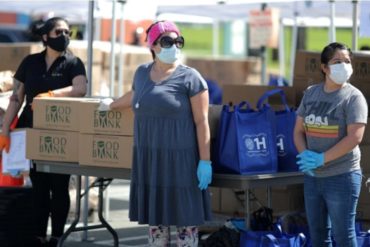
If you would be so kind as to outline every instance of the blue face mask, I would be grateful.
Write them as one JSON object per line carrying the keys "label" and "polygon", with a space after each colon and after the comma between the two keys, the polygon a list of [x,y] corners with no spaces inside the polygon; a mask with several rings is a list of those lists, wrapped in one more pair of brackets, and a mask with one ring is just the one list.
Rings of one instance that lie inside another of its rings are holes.
{"label": "blue face mask", "polygon": [[157,54],[156,55],[160,61],[167,64],[171,64],[173,63],[180,58],[181,52],[181,50],[177,48],[175,44],[169,48],[161,48],[161,51]]}

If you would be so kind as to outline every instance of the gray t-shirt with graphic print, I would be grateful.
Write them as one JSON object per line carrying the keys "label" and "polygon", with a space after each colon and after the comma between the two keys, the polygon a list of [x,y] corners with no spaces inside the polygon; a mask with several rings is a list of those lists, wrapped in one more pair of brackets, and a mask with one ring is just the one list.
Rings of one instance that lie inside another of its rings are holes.
{"label": "gray t-shirt with graphic print", "polygon": [[[324,152],[331,148],[347,135],[347,126],[356,123],[367,123],[367,119],[368,109],[366,100],[361,92],[357,88],[350,84],[348,84],[339,90],[327,94],[324,90],[324,83],[310,86],[305,92],[296,114],[303,118],[308,149],[319,153]],[[319,177],[324,177],[336,175],[360,169],[360,161],[361,155],[359,147],[357,145],[353,150],[341,157],[327,163],[322,167],[315,170],[315,175]]]}

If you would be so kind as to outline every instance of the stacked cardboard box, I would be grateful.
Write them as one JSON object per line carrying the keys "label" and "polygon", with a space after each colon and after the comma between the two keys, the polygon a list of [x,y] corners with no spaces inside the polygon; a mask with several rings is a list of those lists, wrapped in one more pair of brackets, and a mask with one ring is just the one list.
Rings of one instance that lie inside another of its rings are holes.
{"label": "stacked cardboard box", "polygon": [[[296,102],[298,105],[303,95],[303,91],[310,85],[322,82],[325,80],[323,73],[322,75],[320,52],[318,52],[299,50],[296,54],[293,77],[293,87],[296,93]],[[360,89],[366,98],[369,99],[370,97],[370,87],[368,86],[370,73],[370,52],[355,52],[352,59],[353,73],[349,81],[355,86]]]}
{"label": "stacked cardboard box", "polygon": [[22,60],[29,54],[39,52],[43,50],[43,47],[41,43],[1,43],[0,46],[0,52],[1,56],[0,63],[0,71],[5,71],[7,70],[16,71]]}
{"label": "stacked cardboard box", "polygon": [[[96,42],[94,44],[92,58],[92,77],[89,83],[91,86],[92,96],[105,95],[105,90],[109,90],[110,86],[110,76],[111,60],[110,43],[106,42]],[[123,68],[119,68],[120,53],[118,51],[115,56],[116,60],[114,86],[114,92],[118,92],[118,79],[119,71],[123,71],[123,83],[124,93],[131,89],[133,75],[136,69],[140,64],[152,61],[151,55],[149,51],[146,47],[141,47],[126,45],[123,48],[124,51],[123,55],[124,63]],[[0,52],[1,56],[0,65],[0,71],[16,71],[22,61],[27,55],[42,51],[44,48],[41,43],[16,43],[12,44],[0,44]],[[81,59],[83,63],[87,66],[88,57],[88,53],[85,42],[71,41],[68,50]],[[114,95],[118,97],[119,95]]]}
{"label": "stacked cardboard box", "polygon": [[131,167],[131,161],[133,126],[133,114],[131,110],[113,111],[98,111],[100,100],[92,98],[42,98],[34,100],[34,129],[27,129],[27,138],[26,155],[28,159],[73,162],[83,165],[117,167],[123,167],[127,168]]}
{"label": "stacked cardboard box", "polygon": [[[243,101],[248,101],[254,109],[255,108],[258,100],[266,91],[277,88],[273,86],[251,85],[225,85],[222,87],[223,91],[223,104],[229,104],[230,102],[234,105],[236,105]],[[284,91],[286,98],[288,106],[294,106],[296,98],[295,91],[292,87],[278,87]],[[282,104],[281,98],[278,94],[268,98],[268,103],[271,105],[275,105],[277,106]]]}
{"label": "stacked cardboard box", "polygon": [[80,122],[79,145],[79,164],[82,165],[130,168],[132,161],[133,127],[133,113],[130,109],[118,111],[98,111],[99,100],[93,99],[80,102]]}
{"label": "stacked cardboard box", "polygon": [[247,58],[249,59],[233,59],[224,57],[222,58],[204,58],[188,57],[186,60],[186,64],[191,67],[197,69],[204,78],[215,81],[220,86],[224,85],[235,84],[244,84],[252,83],[251,78],[254,75],[260,73],[260,68],[261,64],[259,59],[252,57]]}
{"label": "stacked cardboard box", "polygon": [[28,159],[61,161],[70,162],[78,162],[78,142],[79,120],[79,113],[78,111],[79,103],[83,98],[36,98],[33,102],[33,129],[27,129],[26,148],[26,156]]}

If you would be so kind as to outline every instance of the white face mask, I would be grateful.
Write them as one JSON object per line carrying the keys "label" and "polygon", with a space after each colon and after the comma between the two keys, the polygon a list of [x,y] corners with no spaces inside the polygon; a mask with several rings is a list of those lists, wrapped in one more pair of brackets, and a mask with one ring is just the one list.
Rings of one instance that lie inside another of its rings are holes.
{"label": "white face mask", "polygon": [[181,50],[177,48],[175,44],[169,48],[161,48],[161,51],[157,54],[156,54],[159,60],[164,63],[168,64],[172,64],[173,63],[180,58],[181,54]]}
{"label": "white face mask", "polygon": [[339,85],[341,85],[346,82],[347,82],[353,72],[352,65],[349,63],[338,63],[340,64],[335,64],[329,65],[330,71],[329,78],[335,83]]}

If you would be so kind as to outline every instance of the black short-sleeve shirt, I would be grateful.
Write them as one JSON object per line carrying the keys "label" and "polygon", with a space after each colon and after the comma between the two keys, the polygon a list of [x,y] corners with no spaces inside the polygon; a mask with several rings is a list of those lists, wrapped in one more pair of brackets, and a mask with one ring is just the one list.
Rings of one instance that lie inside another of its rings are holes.
{"label": "black short-sleeve shirt", "polygon": [[29,55],[22,61],[15,74],[14,78],[24,84],[26,99],[26,105],[19,120],[17,127],[32,127],[32,115],[31,104],[34,97],[40,93],[49,92],[47,91],[63,88],[72,85],[73,78],[79,75],[83,75],[86,76],[86,71],[83,63],[79,58],[68,52],[66,52],[55,60],[48,70],[46,68],[46,62],[45,60],[46,50],[42,51],[44,52]]}

